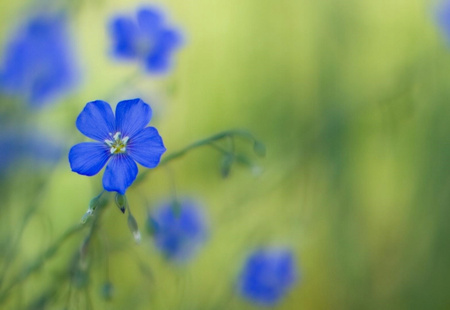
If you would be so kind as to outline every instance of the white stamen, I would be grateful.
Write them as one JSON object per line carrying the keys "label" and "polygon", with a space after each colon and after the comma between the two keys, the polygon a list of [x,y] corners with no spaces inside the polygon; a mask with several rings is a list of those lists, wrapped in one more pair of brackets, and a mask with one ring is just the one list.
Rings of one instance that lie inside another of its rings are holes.
{"label": "white stamen", "polygon": [[104,141],[107,145],[111,147],[113,145],[114,141],[107,139],[104,140]]}
{"label": "white stamen", "polygon": [[116,132],[113,136],[110,132],[110,136],[112,136],[113,140],[107,139],[103,140],[110,148],[110,152],[111,154],[124,153],[126,152],[126,146],[129,139],[129,137],[124,137],[122,140],[121,136],[121,132]]}

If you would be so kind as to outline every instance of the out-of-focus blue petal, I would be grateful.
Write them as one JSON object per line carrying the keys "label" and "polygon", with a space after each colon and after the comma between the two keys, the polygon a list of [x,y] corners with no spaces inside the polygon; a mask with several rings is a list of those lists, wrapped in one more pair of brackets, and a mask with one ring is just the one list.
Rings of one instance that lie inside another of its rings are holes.
{"label": "out-of-focus blue petal", "polygon": [[163,17],[160,11],[155,8],[140,8],[137,13],[137,19],[139,28],[145,33],[149,35],[155,34],[159,31],[162,26],[163,21]]}
{"label": "out-of-focus blue petal", "polygon": [[171,64],[170,61],[170,57],[166,50],[164,49],[154,49],[147,57],[145,61],[145,68],[148,72],[157,73],[163,73],[170,69]]}
{"label": "out-of-focus blue petal", "polygon": [[[129,36],[125,30],[119,34],[113,32],[113,40],[115,45],[121,40],[125,42],[127,46],[133,46],[133,51],[130,55],[143,63],[147,71],[153,73],[163,73],[170,69],[172,53],[181,45],[182,41],[180,32],[175,29],[168,27],[165,23],[162,12],[154,8],[149,7],[138,10],[137,15],[136,32],[132,31]],[[136,23],[130,19],[126,23]],[[127,28],[133,28],[129,24]]]}
{"label": "out-of-focus blue petal", "polygon": [[136,99],[126,100],[119,102],[116,108],[116,126],[118,132],[119,130],[122,134],[122,138],[128,136],[130,139],[147,125],[151,119],[152,113],[150,106],[137,97]]}
{"label": "out-of-focus blue petal", "polygon": [[74,145],[69,152],[69,161],[72,171],[76,172],[80,174],[88,176],[92,176],[98,173],[103,167],[106,163],[110,155],[109,148],[104,144],[96,142],[85,142]]}
{"label": "out-of-focus blue petal", "polygon": [[162,139],[155,127],[147,127],[139,132],[130,139],[127,147],[127,151],[130,156],[136,161],[143,166],[149,168],[153,168],[157,166],[163,153],[166,151]]}
{"label": "out-of-focus blue petal", "polygon": [[146,69],[150,72],[157,73],[162,73],[167,71],[171,66],[171,55],[176,48],[181,45],[182,39],[180,34],[174,30],[163,30],[158,35],[158,37],[155,41],[154,47],[147,56],[145,60]]}
{"label": "out-of-focus blue petal", "polygon": [[109,139],[111,134],[114,135],[115,131],[115,124],[114,115],[110,106],[107,102],[99,100],[95,100],[97,101],[88,102],[83,110],[79,115],[76,121],[76,125],[80,132],[86,136],[92,139],[103,142],[105,139]]}
{"label": "out-of-focus blue petal", "polygon": [[181,263],[188,261],[195,254],[206,239],[207,235],[207,227],[205,219],[201,209],[194,203],[185,199],[176,206],[171,203],[163,204],[148,217],[148,225],[153,232],[156,247],[163,253],[165,257],[173,261]]}
{"label": "out-of-focus blue petal", "polygon": [[110,27],[112,36],[114,41],[113,44],[113,50],[116,55],[122,57],[129,58],[133,58],[137,56],[137,50],[136,41],[138,37],[138,29],[134,21],[126,17],[119,16],[114,18],[112,22]]}
{"label": "out-of-focus blue petal", "polygon": [[127,155],[123,154],[118,154],[112,156],[105,170],[103,177],[103,186],[105,190],[110,191],[115,191],[121,194],[125,194],[127,188],[132,184],[136,177],[138,172],[137,166],[133,159]]}
{"label": "out-of-focus blue petal", "polygon": [[2,91],[25,99],[35,106],[39,106],[50,101],[74,85],[76,81],[76,74],[75,63],[69,38],[70,38],[66,19],[60,15],[40,14],[29,19],[23,27],[16,32],[11,41],[7,44],[1,73],[0,84]]}
{"label": "out-of-focus blue petal", "polygon": [[239,286],[240,292],[243,296],[257,304],[271,306],[279,302],[284,295],[290,290],[297,279],[297,272],[294,257],[292,253],[289,249],[273,248],[268,248],[264,249],[260,249],[252,253],[248,258],[245,264],[241,277]]}
{"label": "out-of-focus blue petal", "polygon": [[437,21],[442,31],[446,37],[448,43],[449,42],[450,44],[450,1],[446,0],[441,3],[440,4],[437,9],[436,16]]}
{"label": "out-of-focus blue petal", "polygon": [[167,49],[172,49],[181,45],[183,39],[182,38],[181,34],[177,31],[173,29],[166,29],[162,31],[161,31],[159,35],[158,41],[158,45]]}
{"label": "out-of-focus blue petal", "polygon": [[39,132],[33,131],[35,132],[29,132],[25,134],[23,143],[25,144],[24,151],[25,155],[31,162],[36,163],[43,163],[45,162],[54,164],[61,158],[62,154],[63,147],[62,143],[53,137],[44,134]]}
{"label": "out-of-focus blue petal", "polygon": [[25,38],[18,37],[15,41],[11,42],[6,51],[2,70],[1,71],[1,87],[3,92],[7,92],[13,94],[18,92],[22,88],[25,92],[25,84],[27,72],[27,67],[28,69],[30,65],[29,60],[30,49]]}
{"label": "out-of-focus blue petal", "polygon": [[21,128],[9,127],[2,127],[0,130],[0,175],[15,172],[20,169],[25,169],[30,172],[34,170],[39,170],[42,166],[46,167],[55,164],[61,158],[63,146],[54,138],[38,131],[25,130],[21,131]]}

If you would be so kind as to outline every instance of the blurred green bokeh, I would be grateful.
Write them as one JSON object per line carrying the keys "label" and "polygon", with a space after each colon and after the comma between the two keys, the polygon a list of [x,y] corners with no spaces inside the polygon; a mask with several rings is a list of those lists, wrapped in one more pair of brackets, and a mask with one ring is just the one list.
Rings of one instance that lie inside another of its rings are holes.
{"label": "blurred green bokeh", "polygon": [[[262,174],[254,175],[247,167],[235,166],[226,180],[220,177],[221,156],[211,148],[197,149],[169,166],[180,195],[195,196],[206,207],[211,231],[208,242],[191,263],[185,266],[175,266],[163,260],[153,246],[151,237],[145,233],[141,245],[134,244],[124,216],[111,204],[101,220],[101,232],[94,245],[99,247],[90,271],[89,295],[94,309],[255,309],[235,294],[235,283],[244,259],[257,246],[279,244],[294,248],[301,273],[300,281],[276,309],[449,309],[450,245],[450,121],[450,46],[434,22],[435,2],[396,0],[367,1],[347,0],[322,1],[304,0],[236,0],[160,1],[150,3],[164,8],[171,23],[181,28],[185,36],[185,46],[176,56],[174,71],[163,77],[145,76],[124,88],[119,85],[138,69],[138,64],[118,62],[110,56],[107,21],[117,11],[133,15],[140,1],[83,0],[74,6],[72,26],[83,71],[82,85],[65,100],[36,112],[36,122],[41,126],[70,137],[67,146],[85,140],[73,125],[77,116],[88,100],[103,99],[113,104],[121,100],[139,96],[152,105],[154,116],[151,124],[159,129],[169,153],[214,133],[232,128],[245,128],[266,144],[267,156],[263,159],[254,158],[251,147],[244,143],[237,145],[262,168]],[[79,221],[89,202],[101,189],[101,175],[89,178],[72,173],[66,158],[47,176],[48,182],[40,193],[38,210],[27,225],[10,268],[14,275],[41,253],[66,229]],[[82,239],[82,234],[66,242],[52,259],[14,291],[5,306],[14,309],[30,303],[51,286]],[[1,241],[6,244],[20,226],[37,181],[21,173],[7,182],[7,204],[0,223]],[[147,211],[170,195],[171,181],[165,168],[151,172],[144,183],[130,188],[128,196],[132,210],[143,232]],[[27,12],[28,3],[2,2],[0,6],[0,47],[4,47],[8,36]],[[62,287],[56,302],[50,303],[46,309],[63,309],[67,298],[71,309],[88,309],[85,289],[74,290],[70,299],[66,296],[70,288]],[[101,299],[100,289],[106,278],[105,268],[116,291],[111,302]]]}

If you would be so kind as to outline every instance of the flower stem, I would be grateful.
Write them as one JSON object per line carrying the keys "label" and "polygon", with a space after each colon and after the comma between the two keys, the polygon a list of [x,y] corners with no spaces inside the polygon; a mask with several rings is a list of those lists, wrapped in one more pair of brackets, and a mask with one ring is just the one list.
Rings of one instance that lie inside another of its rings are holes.
{"label": "flower stem", "polygon": [[80,231],[85,227],[81,224],[78,224],[71,227],[63,233],[63,235],[57,239],[55,243],[48,248],[44,253],[33,262],[22,272],[17,275],[10,283],[0,294],[0,303],[4,302],[7,297],[9,297],[9,292],[16,286],[21,283],[29,277],[32,274],[40,269],[45,262],[46,262],[56,254],[59,247],[70,237]]}
{"label": "flower stem", "polygon": [[47,187],[49,186],[49,182],[42,182],[36,189],[36,195],[33,199],[28,206],[23,218],[22,222],[21,222],[16,235],[11,242],[4,251],[4,262],[0,274],[0,288],[1,288],[7,273],[10,268],[10,266],[14,261],[14,255],[16,255],[23,234],[27,226],[33,215],[35,215],[38,209],[41,204],[42,199],[44,195],[47,191]]}
{"label": "flower stem", "polygon": [[[237,137],[246,139],[253,143],[259,142],[250,132],[243,130],[236,129],[234,130],[229,130],[221,132],[201,140],[195,142],[176,152],[170,154],[164,157],[160,162],[159,166],[164,166],[176,159],[180,158],[190,151],[197,148],[208,145],[212,146],[218,150],[222,152],[226,152],[225,150],[216,146],[214,142],[227,138],[233,138]],[[146,176],[150,170],[146,170],[138,176],[135,182],[136,184],[142,181]]]}
{"label": "flower stem", "polygon": [[228,130],[230,131],[225,131],[195,142],[189,145],[181,150],[174,153],[170,154],[161,160],[160,166],[167,164],[171,161],[180,157],[181,157],[191,150],[205,145],[208,145],[216,141],[226,138],[231,137],[231,138],[238,137],[244,138],[249,140],[253,142],[257,141],[252,134],[246,131],[242,130]]}

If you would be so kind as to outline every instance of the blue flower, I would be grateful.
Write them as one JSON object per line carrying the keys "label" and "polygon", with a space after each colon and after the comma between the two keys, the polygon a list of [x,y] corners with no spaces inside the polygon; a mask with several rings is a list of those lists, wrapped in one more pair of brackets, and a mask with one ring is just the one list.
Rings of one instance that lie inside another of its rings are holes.
{"label": "blue flower", "polygon": [[154,8],[143,8],[137,11],[137,20],[124,16],[117,16],[112,20],[110,28],[113,42],[113,53],[120,58],[129,59],[137,59],[143,62],[147,71],[151,73],[164,73],[171,67],[171,55],[181,44],[181,35],[177,30],[166,26],[165,21],[161,12]]}
{"label": "blue flower", "polygon": [[163,204],[148,217],[147,226],[154,236],[156,248],[162,252],[167,259],[181,263],[186,261],[193,257],[206,239],[207,235],[207,225],[202,211],[197,204],[188,200],[184,200],[174,205],[174,202]]}
{"label": "blue flower", "polygon": [[60,15],[38,15],[31,18],[18,30],[7,44],[2,66],[0,70],[0,91],[10,95],[17,96],[35,106],[40,106],[51,101],[74,85],[76,78],[74,62],[71,52],[68,32],[65,18]]}
{"label": "blue flower", "polygon": [[62,151],[62,147],[57,140],[50,137],[36,130],[15,128],[15,126],[7,127],[2,126],[0,129],[0,176],[6,176],[9,172],[13,172],[22,168],[29,172],[38,168],[45,167],[55,164],[61,157]]}
{"label": "blue flower", "polygon": [[80,143],[72,147],[69,153],[69,160],[72,171],[88,176],[92,176],[98,173],[108,161],[103,177],[103,186],[105,190],[125,194],[126,190],[136,178],[138,171],[135,161],[146,168],[153,168],[157,166],[165,149],[162,139],[155,127],[144,127],[149,123],[152,113],[150,106],[145,103],[140,99],[133,99],[119,102],[116,108],[115,118],[109,103],[99,100],[87,103],[85,107],[76,120],[76,125],[80,132],[86,136],[97,141]]}
{"label": "blue flower", "polygon": [[446,0],[441,3],[438,8],[436,13],[436,17],[437,21],[448,40],[450,40],[450,1]]}
{"label": "blue flower", "polygon": [[290,289],[297,280],[297,273],[296,266],[293,254],[289,249],[275,248],[259,249],[252,253],[247,259],[242,272],[239,285],[239,291],[243,296],[259,305],[271,306],[276,304]]}

